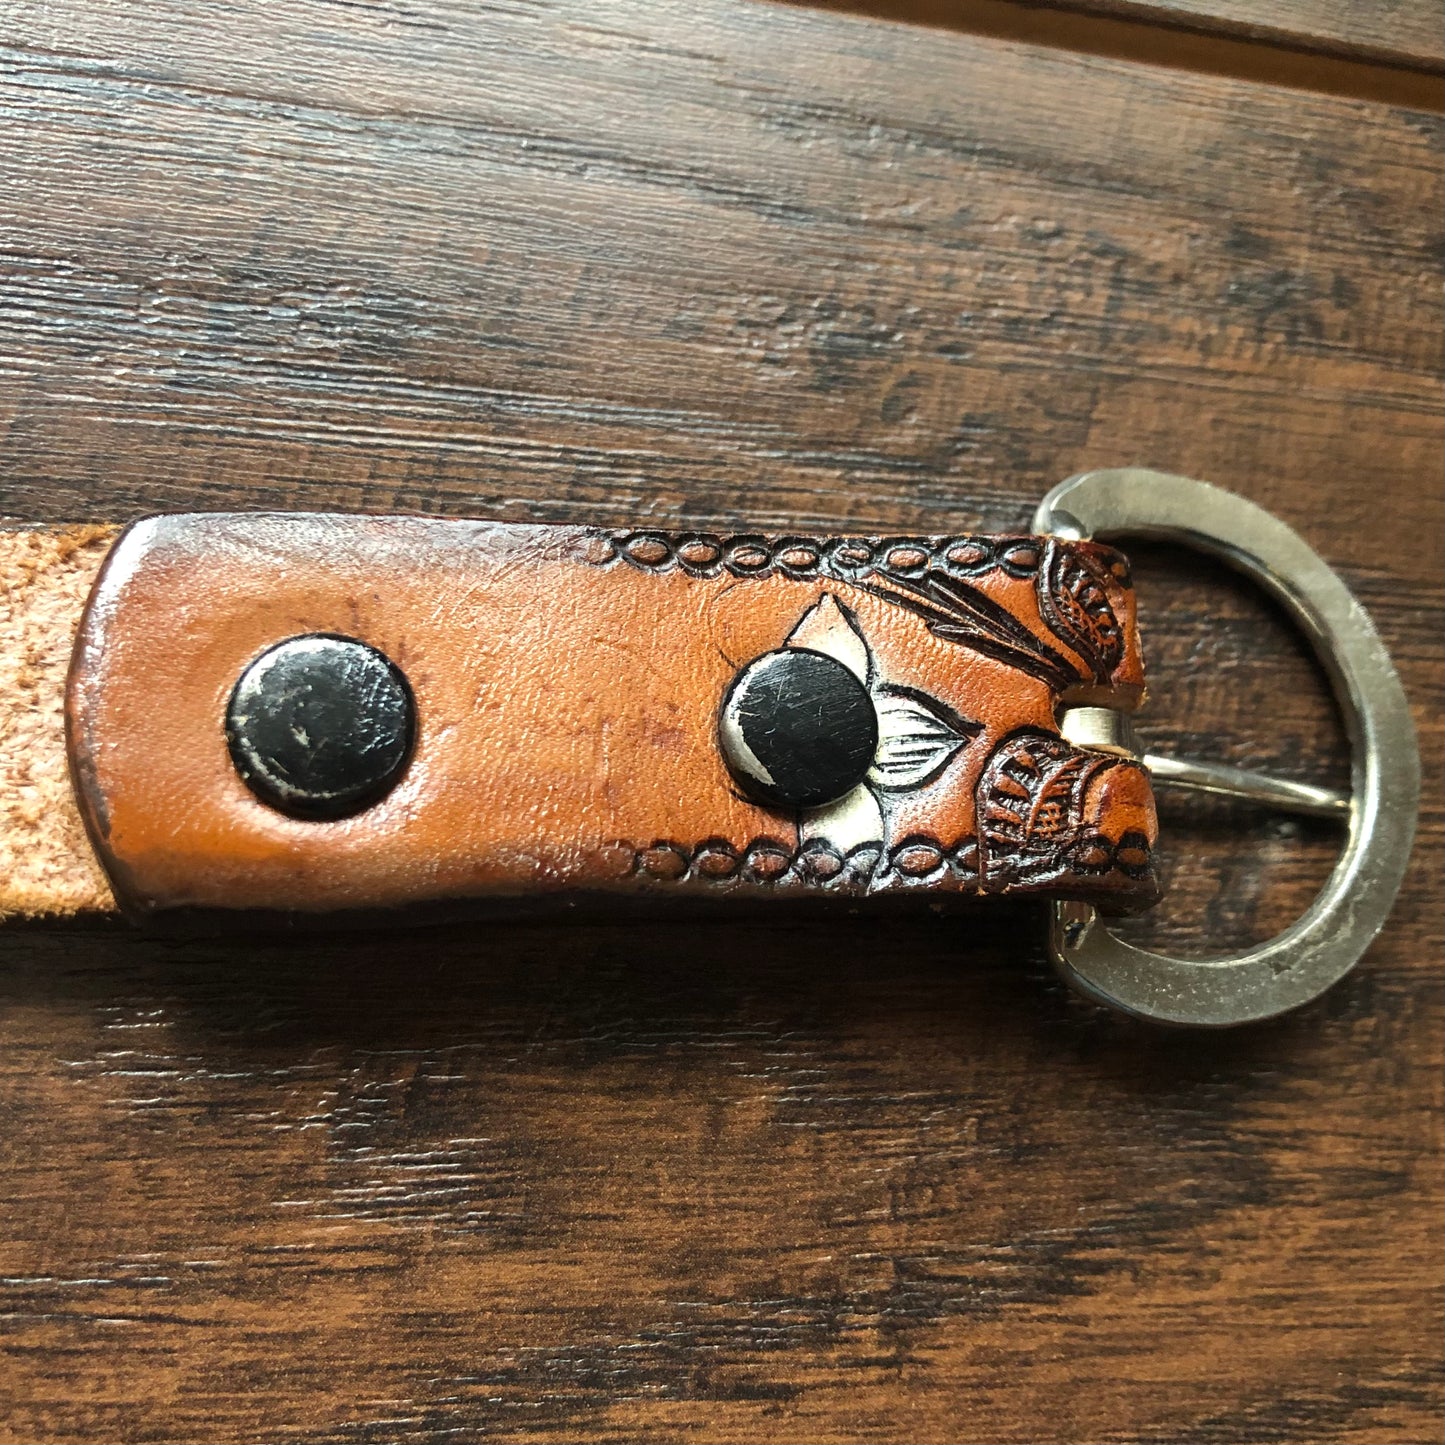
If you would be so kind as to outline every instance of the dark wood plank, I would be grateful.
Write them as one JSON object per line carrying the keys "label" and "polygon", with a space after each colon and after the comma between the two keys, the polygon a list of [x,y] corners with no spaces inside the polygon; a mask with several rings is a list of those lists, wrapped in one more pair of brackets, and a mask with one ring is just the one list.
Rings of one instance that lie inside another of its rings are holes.
{"label": "dark wood plank", "polygon": [[1043,0],[1027,4],[1009,0],[793,0],[799,4],[948,29],[1097,56],[1440,112],[1445,109],[1445,31],[1433,0],[1401,0],[1395,4],[1365,0],[1345,8],[1303,0],[1283,0],[1267,5],[1218,0]]}
{"label": "dark wood plank", "polygon": [[1307,51],[1314,50],[1396,65],[1439,71],[1445,64],[1445,18],[1433,0],[1295,0],[1272,0],[1264,5],[1243,0],[1080,0],[1080,9],[1162,24],[1177,24]]}
{"label": "dark wood plank", "polygon": [[[315,505],[447,507],[615,520],[635,516],[649,474],[676,480],[648,514],[868,526],[886,515],[1017,524],[1047,477],[1126,454],[1278,491],[1302,478],[1430,475],[1438,432],[1434,276],[1439,122],[1120,65],[1079,68],[1073,57],[774,8],[706,9],[676,36],[640,12],[606,30],[550,6],[497,17],[439,5],[429,27],[362,10],[321,31],[305,6],[271,8],[266,33],[217,6],[181,16],[148,7],[117,28],[110,11],[40,9],[5,89],[5,301],[10,320],[5,506],[36,517],[140,512],[187,498],[256,505],[282,486]],[[988,509],[957,504],[969,480],[988,483]],[[1368,503],[1346,501],[1340,531],[1368,517]],[[1388,429],[1400,446],[1380,459],[1376,437]]]}
{"label": "dark wood plank", "polygon": [[[653,6],[335,6],[294,2],[252,10],[220,4],[11,6],[0,83],[0,511],[36,520],[128,516],[163,507],[327,506],[667,524],[924,529],[1020,525],[1047,484],[1080,467],[1138,461],[1215,478],[1279,511],[1336,563],[1375,613],[1417,700],[1430,786],[1411,882],[1390,927],[1357,975],[1297,1019],[1227,1037],[1159,1036],[1077,1004],[1050,979],[1033,915],[558,922],[326,940],[155,942],[112,928],[0,932],[1,1431],[15,1440],[852,1440],[1424,1441],[1440,1427],[1440,529],[1439,120],[1419,114],[861,19],[713,0],[680,14]],[[1146,553],[1139,568],[1155,676],[1152,739],[1303,777],[1340,778],[1344,758],[1320,679],[1266,606],[1206,565]],[[1170,807],[1171,897],[1134,935],[1194,949],[1232,946],[1287,922],[1329,867],[1329,834],[1272,818]]]}

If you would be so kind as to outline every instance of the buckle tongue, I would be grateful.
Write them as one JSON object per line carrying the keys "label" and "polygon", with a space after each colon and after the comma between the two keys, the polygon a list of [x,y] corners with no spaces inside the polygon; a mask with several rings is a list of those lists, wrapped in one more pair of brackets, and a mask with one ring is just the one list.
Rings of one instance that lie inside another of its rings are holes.
{"label": "buckle tongue", "polygon": [[1129,717],[1116,709],[1094,706],[1069,707],[1060,717],[1060,733],[1074,745],[1134,758],[1145,764],[1155,785],[1226,797],[1277,810],[1313,816],[1344,823],[1348,820],[1351,803],[1349,795],[1333,789],[1271,777],[1221,764],[1172,757],[1141,751]]}

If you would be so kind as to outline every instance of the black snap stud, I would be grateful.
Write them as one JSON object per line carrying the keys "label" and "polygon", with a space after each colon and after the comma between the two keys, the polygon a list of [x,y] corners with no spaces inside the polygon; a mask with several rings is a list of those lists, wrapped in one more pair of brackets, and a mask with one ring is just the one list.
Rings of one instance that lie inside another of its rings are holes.
{"label": "black snap stud", "polygon": [[225,722],[230,755],[240,776],[260,799],[282,812],[303,819],[332,820],[350,816],[375,803],[391,789],[408,763],[415,737],[415,705],[409,685],[400,670],[380,651],[359,640],[328,634],[293,637],[270,648],[245,669],[232,692]]}
{"label": "black snap stud", "polygon": [[787,647],[762,655],[739,670],[724,700],[719,727],[719,743],[732,773],[746,793],[763,803],[793,807],[818,807],[837,800],[863,781],[873,761],[879,740],[877,711],[865,685],[847,666],[829,655],[803,648]]}

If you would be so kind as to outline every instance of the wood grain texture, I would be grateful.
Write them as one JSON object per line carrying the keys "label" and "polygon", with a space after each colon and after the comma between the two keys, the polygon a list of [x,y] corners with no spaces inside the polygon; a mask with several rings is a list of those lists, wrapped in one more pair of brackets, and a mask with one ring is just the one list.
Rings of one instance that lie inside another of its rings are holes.
{"label": "wood grain texture", "polygon": [[[1286,517],[1338,567],[1377,618],[1415,698],[1429,781],[1412,877],[1389,928],[1357,974],[1298,1018],[1229,1036],[1157,1035],[1074,1002],[1047,974],[1038,919],[806,914],[472,927],[330,939],[159,941],[108,928],[0,931],[0,1432],[15,1440],[523,1440],[1430,1441],[1441,1428],[1441,399],[1439,119],[1407,111],[838,15],[715,0],[698,5],[142,4],[7,5],[0,77],[0,511],[31,520],[118,519],[175,507],[335,507],[667,526],[931,530],[1019,527],[1049,483],[1084,466],[1150,463],[1229,484]],[[1137,572],[1156,697],[1144,728],[1156,745],[1338,783],[1344,760],[1322,683],[1270,609],[1205,563],[1144,552]],[[1168,901],[1130,935],[1193,950],[1231,947],[1287,923],[1329,868],[1328,831],[1238,810],[1174,806],[1164,813]]]}

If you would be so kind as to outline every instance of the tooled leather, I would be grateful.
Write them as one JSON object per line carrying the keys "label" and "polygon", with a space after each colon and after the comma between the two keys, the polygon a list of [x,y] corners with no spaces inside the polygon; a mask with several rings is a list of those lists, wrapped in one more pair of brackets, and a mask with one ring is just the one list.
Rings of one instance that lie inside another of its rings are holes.
{"label": "tooled leather", "polygon": [[[163,517],[139,524],[118,542],[100,578],[80,630],[67,700],[72,769],[95,848],[127,908],[349,909],[556,892],[882,892],[918,888],[982,895],[1046,893],[1127,908],[1153,901],[1156,818],[1147,776],[1137,763],[1072,748],[1054,723],[1060,696],[1132,708],[1142,696],[1143,672],[1127,565],[1111,548],[1028,537],[822,538],[623,532],[431,519],[259,514]],[[376,645],[406,672],[418,704],[418,742],[409,767],[391,794],[358,816],[325,823],[285,817],[256,798],[234,772],[223,733],[227,698],[243,667],[273,643],[304,632],[339,632]],[[834,807],[802,814],[759,806],[740,794],[717,747],[717,709],[738,667],[789,642],[835,653],[861,674],[891,727],[870,780]]]}

